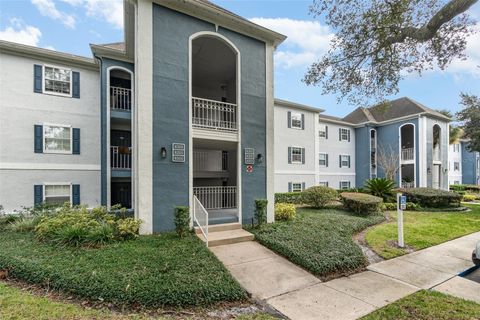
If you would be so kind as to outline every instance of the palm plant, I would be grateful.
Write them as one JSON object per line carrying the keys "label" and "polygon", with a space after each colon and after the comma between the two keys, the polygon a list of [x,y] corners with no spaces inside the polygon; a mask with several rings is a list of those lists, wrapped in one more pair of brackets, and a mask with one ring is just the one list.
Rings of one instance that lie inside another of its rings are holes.
{"label": "palm plant", "polygon": [[370,179],[365,182],[365,189],[368,193],[373,195],[379,197],[383,198],[385,202],[389,197],[393,196],[393,190],[395,186],[395,184],[392,180],[384,178],[373,178],[375,179]]}

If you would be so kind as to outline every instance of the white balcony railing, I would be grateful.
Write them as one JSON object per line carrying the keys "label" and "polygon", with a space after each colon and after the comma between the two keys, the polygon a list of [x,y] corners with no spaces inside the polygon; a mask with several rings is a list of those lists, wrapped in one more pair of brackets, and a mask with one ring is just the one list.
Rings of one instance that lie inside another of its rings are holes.
{"label": "white balcony railing", "polygon": [[112,110],[127,111],[131,111],[132,103],[132,90],[130,89],[118,87],[111,86],[110,89],[110,106]]}
{"label": "white balcony railing", "polygon": [[414,148],[403,148],[401,151],[401,160],[405,161],[414,160]]}
{"label": "white balcony railing", "polygon": [[415,183],[414,181],[410,182],[402,181],[402,188],[415,188]]}
{"label": "white balcony railing", "polygon": [[126,169],[130,170],[131,168],[131,161],[132,157],[131,153],[132,149],[133,148],[129,147],[111,146],[111,168],[114,169]]}
{"label": "white balcony railing", "polygon": [[371,139],[370,144],[372,152],[373,151],[376,149],[376,139],[372,138]]}
{"label": "white balcony railing", "polygon": [[237,207],[237,186],[206,186],[204,187],[194,187],[193,192],[205,209],[229,209]]}
{"label": "white balcony railing", "polygon": [[229,103],[193,97],[192,100],[192,123],[193,127],[222,131],[238,131],[237,120],[237,105]]}
{"label": "white balcony railing", "polygon": [[441,161],[441,154],[440,149],[439,147],[435,147],[434,149],[433,147],[433,161]]}
{"label": "white balcony railing", "polygon": [[209,216],[208,212],[204,207],[197,197],[194,194],[193,199],[193,213],[194,223],[200,230],[205,239],[205,241],[208,248],[208,238],[209,220]]}

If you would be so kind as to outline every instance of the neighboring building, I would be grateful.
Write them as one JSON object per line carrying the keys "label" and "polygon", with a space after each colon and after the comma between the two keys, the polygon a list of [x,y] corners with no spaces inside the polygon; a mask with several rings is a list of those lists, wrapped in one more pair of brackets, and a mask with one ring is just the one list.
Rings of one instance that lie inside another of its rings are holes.
{"label": "neighboring building", "polygon": [[462,144],[461,140],[449,145],[449,185],[458,184],[462,184],[462,148]]}
{"label": "neighboring building", "polygon": [[278,99],[276,99],[274,111],[275,127],[274,145],[275,145],[274,159],[275,167],[275,192],[283,192],[302,191],[306,188],[319,184],[318,175],[319,170],[318,161],[318,114],[323,110]]}
{"label": "neighboring building", "polygon": [[194,221],[193,211],[202,212],[200,204],[208,210],[210,223],[240,222],[249,224],[253,218],[255,198],[268,198],[268,221],[273,221],[274,183],[273,56],[274,48],[286,38],[282,35],[257,25],[204,0],[168,1],[137,0],[124,2],[125,42],[91,46],[95,60],[1,41],[0,154],[0,202],[7,211],[43,202],[60,203],[66,200],[91,206],[120,204],[133,209],[136,217],[144,221],[141,232],[145,234],[174,229],[173,206],[190,206]]}
{"label": "neighboring building", "polygon": [[449,176],[449,184],[467,184],[480,185],[480,153],[469,151],[468,149],[469,139],[461,139],[450,146],[449,161],[450,165]]}

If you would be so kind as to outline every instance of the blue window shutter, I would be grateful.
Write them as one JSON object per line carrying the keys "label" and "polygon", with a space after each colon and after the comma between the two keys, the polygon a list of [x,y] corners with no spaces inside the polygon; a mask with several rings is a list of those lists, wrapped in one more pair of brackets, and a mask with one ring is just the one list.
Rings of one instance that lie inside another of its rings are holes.
{"label": "blue window shutter", "polygon": [[34,92],[37,93],[42,93],[42,83],[43,77],[42,72],[43,74],[43,69],[42,65],[34,65]]}
{"label": "blue window shutter", "polygon": [[328,161],[329,163],[328,158],[328,154],[325,154],[326,163],[326,167],[328,167]]}
{"label": "blue window shutter", "polygon": [[34,185],[34,205],[40,205],[43,201],[43,185]]}
{"label": "blue window shutter", "polygon": [[37,153],[43,153],[43,126],[41,125],[34,125],[34,152]]}
{"label": "blue window shutter", "polygon": [[288,184],[288,192],[292,192],[292,184],[290,181]]}
{"label": "blue window shutter", "polygon": [[305,117],[304,114],[301,114],[301,127],[303,131],[305,127],[304,123],[305,121]]}
{"label": "blue window shutter", "polygon": [[348,142],[350,142],[350,130],[348,130]]}
{"label": "blue window shutter", "polygon": [[341,132],[341,128],[339,128],[339,141],[342,141]]}
{"label": "blue window shutter", "polygon": [[292,163],[291,150],[293,148],[289,147],[288,148],[288,163],[290,164]]}
{"label": "blue window shutter", "polygon": [[75,72],[72,72],[72,97],[75,98],[80,98],[80,74],[81,73],[73,71]]}
{"label": "blue window shutter", "polygon": [[351,156],[348,156],[348,168],[352,167],[351,166]]}
{"label": "blue window shutter", "polygon": [[326,124],[325,129],[325,138],[328,139],[328,127]]}
{"label": "blue window shutter", "polygon": [[339,155],[339,167],[342,168],[342,157],[343,156]]}
{"label": "blue window shutter", "polygon": [[80,154],[80,129],[78,128],[73,128],[72,131],[72,153],[75,154]]}
{"label": "blue window shutter", "polygon": [[73,184],[72,187],[72,205],[80,205],[80,185],[78,184]]}
{"label": "blue window shutter", "polygon": [[302,182],[302,191],[306,190],[305,189],[305,182]]}
{"label": "blue window shutter", "polygon": [[328,187],[329,186],[329,182],[327,181],[326,183],[326,187]]}
{"label": "blue window shutter", "polygon": [[291,128],[291,113],[289,110],[287,113],[287,124],[288,128]]}
{"label": "blue window shutter", "polygon": [[305,164],[305,148],[300,149],[302,150],[302,164]]}

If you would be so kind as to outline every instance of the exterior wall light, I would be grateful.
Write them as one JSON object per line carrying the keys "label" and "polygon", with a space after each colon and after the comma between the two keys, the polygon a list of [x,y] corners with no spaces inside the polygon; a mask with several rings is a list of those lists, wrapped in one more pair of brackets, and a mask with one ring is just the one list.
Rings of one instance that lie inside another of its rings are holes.
{"label": "exterior wall light", "polygon": [[427,174],[431,174],[432,172],[430,167],[428,167],[427,170]]}
{"label": "exterior wall light", "polygon": [[167,151],[165,147],[162,147],[160,152],[161,156],[161,158],[165,159],[167,156]]}
{"label": "exterior wall light", "polygon": [[258,163],[262,163],[263,161],[263,155],[259,153],[258,155],[257,153],[257,161]]}

